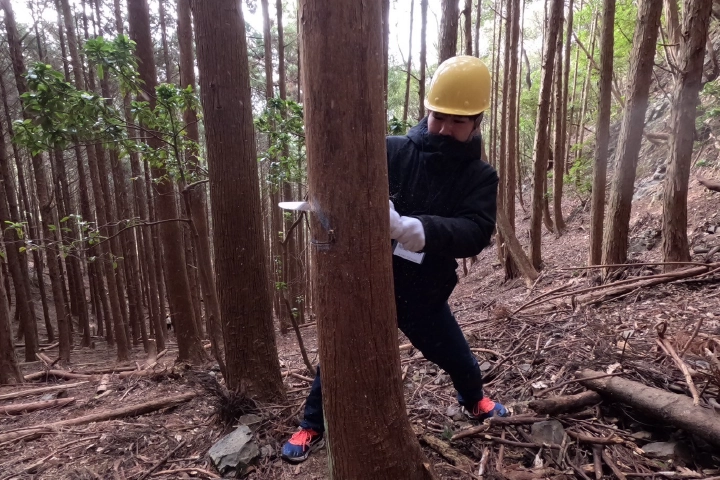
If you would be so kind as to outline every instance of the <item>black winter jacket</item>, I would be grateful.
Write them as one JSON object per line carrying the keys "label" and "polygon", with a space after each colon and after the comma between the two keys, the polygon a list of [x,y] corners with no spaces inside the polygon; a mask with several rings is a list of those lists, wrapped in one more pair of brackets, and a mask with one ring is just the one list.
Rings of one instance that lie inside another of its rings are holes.
{"label": "black winter jacket", "polygon": [[394,280],[398,307],[409,306],[434,307],[446,302],[457,283],[455,258],[466,258],[480,253],[489,243],[495,226],[498,177],[494,168],[481,159],[481,138],[477,135],[451,158],[431,149],[428,143],[426,117],[405,136],[392,136],[387,138],[387,148],[390,197],[399,215],[415,217],[422,222],[425,233],[424,261],[418,264],[393,255]]}

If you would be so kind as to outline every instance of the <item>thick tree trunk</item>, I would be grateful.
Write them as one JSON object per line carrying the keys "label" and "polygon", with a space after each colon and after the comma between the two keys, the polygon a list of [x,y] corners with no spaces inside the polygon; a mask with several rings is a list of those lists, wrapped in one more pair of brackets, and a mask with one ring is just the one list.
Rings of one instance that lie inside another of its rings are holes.
{"label": "thick tree trunk", "polygon": [[440,29],[440,34],[438,50],[439,59],[438,64],[456,55],[458,36],[458,25],[459,17],[458,0],[442,0],[442,15]]}
{"label": "thick tree trunk", "polygon": [[[555,54],[556,58],[555,69],[555,99],[554,152],[553,173],[553,203],[554,225],[556,235],[560,236],[563,232],[565,228],[565,224],[562,212],[562,198],[564,167],[564,157],[563,148],[564,144],[562,128],[563,124],[564,105],[563,82],[564,78],[563,65],[563,33],[561,29],[557,35],[556,50]],[[563,23],[562,10],[561,15],[560,22]]]}
{"label": "thick tree trunk", "polygon": [[20,371],[15,352],[12,337],[10,313],[7,306],[7,298],[5,289],[0,288],[0,385],[19,383],[23,383],[24,379]]}
{"label": "thick tree trunk", "polygon": [[662,7],[662,3],[656,0],[641,0],[638,9],[638,18],[635,31],[628,73],[629,84],[627,88],[627,99],[624,109],[622,122],[615,155],[615,173],[613,179],[605,227],[602,264],[615,264],[624,263],[627,257],[629,223],[637,162],[644,128],[648,99]]}
{"label": "thick tree trunk", "polygon": [[[425,479],[434,477],[407,419],[403,397],[393,294],[387,206],[388,197],[383,104],[380,85],[382,77],[381,9],[378,2],[358,3],[327,0],[302,0],[301,5],[305,49],[303,58],[306,105],[308,168],[310,202],[314,210],[312,231],[316,241],[313,274],[316,287],[316,302],[323,387],[323,403],[331,447],[330,469],[332,478]],[[359,129],[347,130],[347,124],[361,125]],[[339,161],[349,156],[359,160],[351,162]],[[336,152],[332,157],[325,155],[326,150]],[[367,414],[349,415],[350,410]],[[337,86],[332,90],[326,89],[329,84]],[[355,455],[361,449],[366,455]]]}
{"label": "thick tree trunk", "polygon": [[556,40],[560,29],[563,4],[562,0],[552,0],[547,25],[547,33],[545,37],[541,84],[539,96],[539,104],[536,125],[533,160],[534,168],[532,206],[530,233],[531,240],[530,257],[534,268],[539,270],[541,266],[542,221],[544,204],[547,200],[545,196],[549,147],[549,128],[548,128],[555,58]]}
{"label": "thick tree trunk", "polygon": [[[262,240],[255,139],[250,98],[249,70],[244,22],[239,3],[232,0],[218,0],[213,3],[195,0],[193,4],[194,20],[208,159],[217,283],[221,312],[224,323],[226,362],[228,387],[265,400],[275,399],[284,395],[277,353],[267,278],[265,252]],[[242,224],[236,221],[239,208],[245,213]],[[221,53],[216,47],[221,43],[227,45]]]}
{"label": "thick tree trunk", "polygon": [[[178,360],[194,363],[202,363],[207,357],[201,344],[194,316],[184,254],[182,246],[177,240],[182,234],[181,226],[175,221],[169,221],[160,225],[160,232],[162,239],[164,266],[166,273],[168,296],[171,317],[175,326],[179,352]],[[136,55],[139,61],[139,73],[146,90],[154,94],[157,80],[152,48],[152,41],[147,0],[128,0],[127,4],[131,38],[137,43]],[[163,166],[156,166],[151,169],[156,182],[158,216],[160,220],[169,220],[176,219],[178,214],[172,181],[167,178],[167,169]],[[155,149],[162,146],[157,139],[150,138],[147,143]],[[150,107],[155,108],[154,96],[150,96]]]}
{"label": "thick tree trunk", "polygon": [[591,209],[590,242],[588,265],[599,265],[602,259],[602,245],[607,175],[607,162],[610,124],[612,76],[614,45],[614,24],[616,0],[604,0],[601,36],[601,60],[601,66],[599,88],[598,115],[595,136],[595,149]]}
{"label": "thick tree trunk", "polygon": [[[72,340],[70,333],[69,323],[65,308],[62,285],[60,278],[60,268],[55,246],[47,244],[54,237],[50,228],[53,217],[53,213],[42,156],[38,154],[33,156],[32,160],[39,203],[42,216],[42,223],[52,289],[58,327],[58,333],[60,344],[59,351],[61,360],[69,363]],[[26,72],[22,53],[22,49],[12,8],[9,0],[0,0],[0,4],[5,12],[5,22],[8,40],[18,93],[21,95],[27,92],[24,76]],[[28,114],[23,109],[24,115]]]}
{"label": "thick tree trunk", "polygon": [[[203,293],[206,316],[206,328],[211,342],[212,352],[218,363],[222,373],[226,375],[221,313],[213,273],[206,203],[206,194],[204,183],[196,183],[187,187],[183,193],[191,221],[190,225],[196,249],[198,268]],[[189,0],[178,0],[178,33],[180,52],[180,88],[192,87],[196,92],[195,64],[191,13]],[[183,112],[183,121],[187,128],[188,137],[199,144],[198,118],[195,110],[189,109]],[[188,154],[189,168],[196,178],[200,177],[199,164],[197,157]],[[272,76],[269,83],[272,87]]]}
{"label": "thick tree trunk", "polygon": [[[663,219],[662,226],[663,262],[690,261],[687,233],[687,197],[695,128],[696,111],[699,100],[698,94],[702,87],[701,83],[710,16],[713,0],[686,0],[684,7],[683,33],[678,58],[678,75],[673,94],[673,105],[670,122],[671,130],[669,147],[670,157],[663,193]],[[677,265],[666,265],[665,270],[672,270]]]}
{"label": "thick tree trunk", "polygon": [[425,106],[424,106],[426,82],[427,58],[427,41],[426,37],[427,33],[427,20],[428,0],[420,0],[421,12],[420,53],[419,64],[419,87],[418,92],[419,102],[418,121],[425,117]]}
{"label": "thick tree trunk", "polygon": [[406,79],[404,103],[403,114],[403,118],[402,116],[403,123],[407,122],[410,95],[410,91],[412,72],[412,39],[413,31],[414,9],[415,0],[411,0],[409,32],[409,46],[408,51]]}
{"label": "thick tree trunk", "polygon": [[[24,260],[19,250],[22,242],[15,229],[4,227],[3,236],[6,248],[7,259],[14,286],[16,306],[16,312],[19,316],[25,340],[25,361],[31,362],[36,360],[35,356],[38,346],[38,340],[36,320],[29,282],[27,268],[23,270],[22,265]],[[0,169],[2,176],[0,183],[0,222],[5,226],[9,222],[17,223],[21,222],[17,205],[17,198],[12,179],[6,152],[5,138],[2,123],[0,121]]]}

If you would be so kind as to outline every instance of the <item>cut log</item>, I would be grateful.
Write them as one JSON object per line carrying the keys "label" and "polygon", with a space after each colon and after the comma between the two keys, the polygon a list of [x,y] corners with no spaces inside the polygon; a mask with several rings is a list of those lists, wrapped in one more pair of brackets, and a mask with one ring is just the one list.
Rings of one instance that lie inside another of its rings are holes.
{"label": "cut log", "polygon": [[62,407],[75,401],[74,396],[69,398],[64,398],[45,401],[22,404],[16,404],[0,407],[0,414],[15,415],[46,409],[57,407]]}
{"label": "cut log", "polygon": [[648,415],[655,417],[659,420],[698,435],[710,443],[720,447],[720,418],[712,410],[694,406],[692,401],[689,397],[646,386],[636,382],[617,377],[590,380],[586,378],[602,374],[591,370],[583,370],[575,374],[585,387],[596,391],[608,399],[629,405]]}
{"label": "cut log", "polygon": [[587,391],[579,394],[566,396],[560,396],[547,399],[537,399],[530,402],[528,406],[537,413],[552,415],[559,413],[564,413],[579,410],[585,407],[597,404],[601,401],[600,395],[593,391]]}
{"label": "cut log", "polygon": [[77,382],[77,383],[61,385],[56,385],[31,389],[23,390],[0,395],[0,400],[5,400],[18,398],[22,397],[35,395],[48,392],[73,388],[89,383],[88,381]]}
{"label": "cut log", "polygon": [[699,177],[697,177],[698,182],[702,185],[704,186],[711,191],[720,192],[720,181],[706,179]]}
{"label": "cut log", "polygon": [[55,430],[62,427],[74,426],[136,416],[146,414],[161,409],[175,406],[188,401],[196,396],[196,392],[190,392],[176,396],[144,403],[123,408],[75,418],[18,430],[0,435],[0,444],[21,438],[30,436],[34,436],[32,438],[51,433]]}
{"label": "cut log", "polygon": [[101,394],[108,390],[108,386],[110,381],[110,374],[106,374],[102,376],[100,383],[96,389],[96,395],[100,395]]}

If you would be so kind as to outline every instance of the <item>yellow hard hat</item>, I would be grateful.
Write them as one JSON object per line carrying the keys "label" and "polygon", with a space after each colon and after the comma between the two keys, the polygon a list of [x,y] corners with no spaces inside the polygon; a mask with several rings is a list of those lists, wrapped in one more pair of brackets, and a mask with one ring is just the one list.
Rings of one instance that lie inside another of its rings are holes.
{"label": "yellow hard hat", "polygon": [[433,111],[450,115],[471,116],[480,114],[490,106],[491,80],[489,70],[483,61],[473,56],[454,56],[440,64],[431,82],[424,104],[427,109]]}

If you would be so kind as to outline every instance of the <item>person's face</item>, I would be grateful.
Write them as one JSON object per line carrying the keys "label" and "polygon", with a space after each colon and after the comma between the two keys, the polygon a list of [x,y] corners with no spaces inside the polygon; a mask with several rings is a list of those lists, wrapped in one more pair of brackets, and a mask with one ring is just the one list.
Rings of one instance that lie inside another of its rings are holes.
{"label": "person's face", "polygon": [[459,141],[464,142],[468,141],[472,136],[476,128],[475,122],[468,117],[450,115],[437,112],[431,112],[428,117],[428,133],[440,135],[449,136]]}

